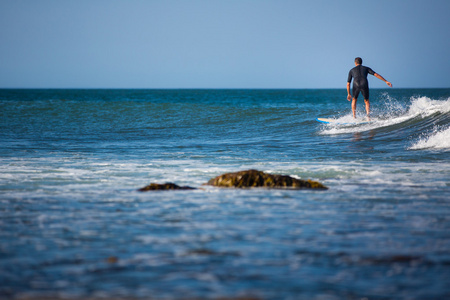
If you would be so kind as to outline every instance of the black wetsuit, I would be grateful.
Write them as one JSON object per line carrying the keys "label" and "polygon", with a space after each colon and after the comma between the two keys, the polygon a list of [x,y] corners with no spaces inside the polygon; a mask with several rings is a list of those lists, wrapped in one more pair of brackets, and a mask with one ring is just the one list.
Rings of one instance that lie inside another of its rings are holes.
{"label": "black wetsuit", "polygon": [[360,91],[365,99],[369,99],[369,87],[367,77],[368,74],[374,75],[376,73],[370,68],[365,66],[359,65],[350,70],[348,77],[349,84],[352,80],[353,77],[353,97],[357,99],[359,95]]}

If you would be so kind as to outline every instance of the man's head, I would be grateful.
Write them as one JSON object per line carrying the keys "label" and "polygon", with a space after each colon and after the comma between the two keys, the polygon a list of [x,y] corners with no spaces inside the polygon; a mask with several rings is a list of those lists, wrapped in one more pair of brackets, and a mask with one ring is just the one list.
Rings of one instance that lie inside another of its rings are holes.
{"label": "man's head", "polygon": [[355,64],[357,65],[361,65],[362,63],[362,58],[358,57],[356,57],[355,60]]}

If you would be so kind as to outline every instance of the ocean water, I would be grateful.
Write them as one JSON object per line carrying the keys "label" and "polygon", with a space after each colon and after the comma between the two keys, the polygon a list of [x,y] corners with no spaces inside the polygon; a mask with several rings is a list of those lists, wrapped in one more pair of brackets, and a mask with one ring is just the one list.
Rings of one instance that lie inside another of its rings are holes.
{"label": "ocean water", "polygon": [[[314,121],[318,116],[351,121],[351,109],[344,90],[0,90],[0,299],[121,299],[241,299],[245,297],[259,299],[449,299],[450,292],[450,89],[372,89],[371,94],[372,122],[368,124],[331,126]],[[321,181],[329,190],[221,189],[201,185],[218,174],[252,169]],[[202,188],[192,191],[137,192],[139,188],[151,183],[170,182]],[[358,117],[364,118],[364,103],[359,100]]]}

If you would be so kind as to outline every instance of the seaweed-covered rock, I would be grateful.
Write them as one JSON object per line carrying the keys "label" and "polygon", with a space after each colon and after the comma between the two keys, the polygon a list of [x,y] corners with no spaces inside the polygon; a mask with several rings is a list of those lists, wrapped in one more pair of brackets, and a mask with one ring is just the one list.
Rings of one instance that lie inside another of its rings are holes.
{"label": "seaweed-covered rock", "polygon": [[227,173],[216,177],[208,181],[207,185],[219,187],[249,188],[253,187],[282,188],[301,189],[305,188],[314,189],[327,189],[327,187],[318,182],[310,180],[301,180],[289,176],[272,174],[265,173],[257,170],[247,170],[234,173]]}
{"label": "seaweed-covered rock", "polygon": [[150,191],[169,190],[192,190],[196,188],[194,188],[187,186],[179,186],[173,183],[169,183],[161,184],[152,183],[138,190],[139,191]]}

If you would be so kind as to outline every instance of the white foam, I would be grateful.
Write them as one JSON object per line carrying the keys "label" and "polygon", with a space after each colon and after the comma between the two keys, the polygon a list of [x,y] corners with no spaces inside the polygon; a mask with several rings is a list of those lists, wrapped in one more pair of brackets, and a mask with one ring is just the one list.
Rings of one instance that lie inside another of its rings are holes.
{"label": "white foam", "polygon": [[[450,149],[450,127],[443,128],[439,127],[435,127],[431,133],[427,133],[423,134],[415,144],[409,148],[409,150],[430,149]],[[436,113],[446,113],[450,112],[450,98],[446,100],[433,100],[427,97],[420,97],[415,99],[414,100],[409,109],[408,114],[414,117],[420,116],[421,117],[426,117]]]}
{"label": "white foam", "polygon": [[414,145],[409,148],[409,150],[432,149],[445,149],[450,150],[450,127],[441,130],[435,129],[430,135],[425,135],[417,141]]}
{"label": "white foam", "polygon": [[450,98],[446,100],[433,100],[427,97],[417,97],[419,98],[414,98],[410,106],[407,114],[412,117],[420,116],[424,117],[429,116],[435,113],[445,113],[450,112]]}

